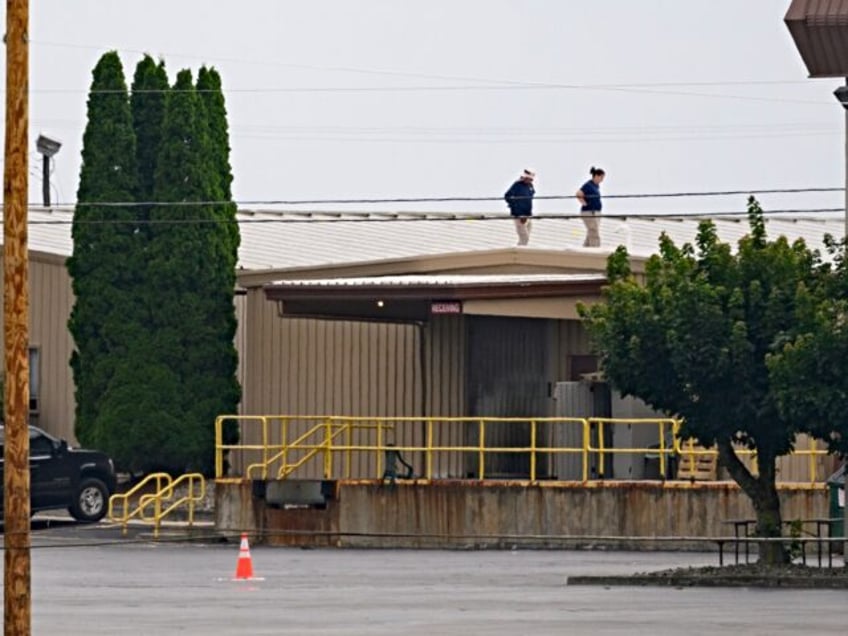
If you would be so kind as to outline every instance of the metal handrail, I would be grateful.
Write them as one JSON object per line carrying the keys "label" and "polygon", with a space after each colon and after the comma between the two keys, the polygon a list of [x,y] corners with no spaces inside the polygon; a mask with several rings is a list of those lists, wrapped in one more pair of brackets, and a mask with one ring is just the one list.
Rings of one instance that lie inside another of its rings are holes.
{"label": "metal handrail", "polygon": [[[334,455],[341,454],[343,461],[342,474],[350,478],[353,453],[375,453],[376,478],[381,478],[384,455],[387,450],[412,453],[423,453],[423,479],[432,480],[434,471],[434,455],[465,453],[477,455],[477,479],[486,479],[485,462],[487,456],[494,453],[529,453],[530,482],[538,481],[539,458],[567,454],[581,455],[582,482],[590,481],[589,456],[597,456],[599,480],[604,478],[606,457],[627,454],[650,455],[658,458],[660,474],[666,476],[669,461],[673,458],[694,463],[697,456],[718,454],[716,450],[695,447],[694,442],[680,438],[681,421],[669,418],[567,418],[551,417],[527,418],[433,417],[247,416],[227,416],[216,420],[216,479],[227,481],[222,471],[224,453],[234,450],[261,450],[263,459],[248,466],[246,472],[247,479],[258,469],[266,479],[270,465],[281,461],[277,474],[282,480],[316,457],[323,454],[323,473],[325,478],[332,477]],[[605,442],[605,429],[616,425],[657,426],[659,444],[651,447],[609,447]],[[497,423],[529,423],[529,445],[515,447],[487,446],[487,426]],[[262,444],[244,445],[223,445],[221,435],[223,419],[262,423]],[[468,424],[477,430],[476,444],[436,445],[435,440],[435,427],[447,424]],[[539,446],[539,424],[581,427],[575,445]],[[403,423],[423,425],[423,443],[400,445],[386,443],[383,432]],[[793,451],[795,455],[809,457],[811,483],[817,483],[816,458],[827,454],[826,450],[818,448],[813,440],[810,449]],[[286,440],[290,423],[297,420],[316,423],[292,441]],[[361,428],[376,428],[376,442],[355,443],[351,432]],[[269,444],[269,425],[272,420],[281,420],[283,436],[279,443]],[[756,457],[754,450],[737,448],[737,455]],[[304,452],[294,463],[287,463],[290,452]]]}
{"label": "metal handrail", "polygon": [[[109,501],[108,518],[112,521],[122,524],[122,534],[126,536],[129,521],[135,518],[154,524],[154,538],[158,538],[161,521],[175,510],[184,504],[188,506],[188,523],[191,527],[194,522],[194,505],[205,498],[205,479],[201,473],[191,473],[183,475],[175,480],[167,473],[161,472],[150,474],[128,491],[124,493],[112,495]],[[163,509],[162,502],[170,500],[173,496],[175,488],[184,482],[188,482],[187,494]],[[138,504],[134,509],[130,505],[132,497],[155,481],[155,492],[141,494],[138,499]],[[195,493],[195,482],[200,483],[200,494]],[[116,507],[121,504],[121,515],[116,514]],[[152,515],[145,512],[152,507]]]}
{"label": "metal handrail", "polygon": [[264,454],[263,461],[254,463],[248,466],[246,472],[249,479],[254,469],[261,469],[262,473],[262,479],[267,478],[267,470],[270,465],[283,458],[283,466],[287,465],[285,459],[289,451],[301,445],[305,440],[310,438],[317,431],[323,429],[324,424],[320,423],[315,426],[290,443],[280,445],[281,451],[268,459],[267,453]]}
{"label": "metal handrail", "polygon": [[[303,420],[310,421],[318,419],[323,420],[291,442],[273,445],[220,445],[222,449],[248,448],[263,451],[263,461],[249,464],[246,469],[246,476],[249,480],[254,472],[259,470],[263,479],[267,478],[269,467],[281,460],[281,465],[278,471],[278,478],[282,479],[323,451],[325,462],[324,473],[328,478],[332,471],[332,453],[339,449],[332,447],[332,441],[344,433],[350,434],[355,430],[375,429],[379,432],[393,429],[395,424],[378,422],[374,424],[368,422],[378,418],[319,418],[315,416],[304,417],[282,416],[275,418],[268,416],[251,416],[250,420],[261,420],[263,424],[263,439],[267,439],[267,422],[271,419],[280,419],[283,424],[283,440],[289,422],[293,420]],[[288,454],[297,451],[306,451],[305,455],[292,464],[287,463]],[[320,432],[324,432],[324,440],[315,444],[306,444],[307,440]],[[216,464],[223,464],[221,452],[216,452]],[[349,443],[346,447],[350,453],[357,449]],[[280,449],[276,454],[269,456],[267,450]],[[334,427],[339,428],[333,432]],[[347,420],[357,420],[352,422]]]}
{"label": "metal handrail", "polygon": [[[280,455],[283,460],[282,464],[278,472],[278,478],[283,479],[322,451],[326,454],[327,450],[331,447],[331,438],[329,438],[325,428],[333,426],[330,422],[318,425],[286,447]],[[320,430],[325,432],[325,440],[319,444],[315,445],[309,445],[302,443],[307,439]],[[307,452],[298,460],[294,464],[289,464],[286,459],[287,451],[306,450]]]}
{"label": "metal handrail", "polygon": [[[132,488],[126,492],[112,495],[109,500],[108,511],[108,518],[112,521],[122,524],[122,534],[126,536],[128,523],[133,517],[141,517],[143,514],[143,507],[147,503],[142,503],[143,497],[140,500],[139,505],[134,509],[130,509],[130,502],[131,498],[146,487],[151,483],[156,482],[155,490],[158,492],[167,487],[172,483],[172,479],[169,474],[162,472],[148,474],[147,476]],[[120,516],[116,514],[115,509],[118,503],[122,503]]]}
{"label": "metal handrail", "polygon": [[[195,504],[203,501],[206,493],[205,479],[201,473],[187,473],[172,481],[162,489],[154,493],[149,493],[141,496],[138,509],[142,511],[139,516],[144,520],[154,523],[154,538],[158,538],[161,521],[170,514],[185,504],[188,510],[188,526],[192,528],[194,521],[194,512]],[[171,499],[174,495],[175,488],[185,482],[189,483],[186,494],[163,509],[162,503]],[[149,517],[144,511],[153,503],[153,514]],[[195,493],[195,483],[199,483],[200,487],[199,493]]]}

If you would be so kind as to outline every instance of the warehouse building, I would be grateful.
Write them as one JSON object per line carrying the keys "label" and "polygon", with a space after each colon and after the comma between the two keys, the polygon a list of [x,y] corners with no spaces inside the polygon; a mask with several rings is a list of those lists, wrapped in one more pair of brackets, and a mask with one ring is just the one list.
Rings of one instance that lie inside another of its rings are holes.
{"label": "warehouse building", "polygon": [[[482,220],[444,214],[239,211],[241,243],[236,300],[239,328],[237,336],[243,397],[240,411],[246,414],[353,415],[410,417],[443,416],[541,416],[572,413],[557,398],[557,385],[591,378],[598,366],[577,315],[577,302],[597,302],[604,279],[606,256],[621,243],[628,247],[636,270],[655,249],[662,231],[678,242],[694,240],[698,220],[632,218],[605,222],[602,248],[582,249],[583,229],[578,219],[538,219],[530,247],[516,248],[509,218]],[[71,252],[70,210],[34,208],[30,210],[32,418],[50,432],[73,441],[73,381],[68,363],[73,345],[66,326],[73,300],[64,261]],[[840,219],[797,221],[770,219],[769,232],[818,244],[825,233],[840,233]],[[720,238],[734,242],[748,231],[745,218],[717,220]],[[641,407],[610,399],[593,410],[595,415],[638,415]],[[516,455],[489,467],[487,472],[516,476],[526,472],[526,459]],[[459,456],[436,468],[440,476],[463,477],[477,468]],[[504,445],[519,445],[527,432],[518,427],[504,427],[495,433]],[[440,442],[457,444],[473,442],[473,432],[453,427]]]}

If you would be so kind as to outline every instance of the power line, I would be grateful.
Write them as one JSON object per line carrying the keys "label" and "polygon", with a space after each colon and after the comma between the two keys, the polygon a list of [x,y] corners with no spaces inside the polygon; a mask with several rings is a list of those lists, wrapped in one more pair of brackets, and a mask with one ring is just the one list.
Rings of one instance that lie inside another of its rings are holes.
{"label": "power line", "polygon": [[[826,101],[702,92],[604,85],[554,84],[522,85],[495,85],[422,86],[315,87],[257,88],[233,89],[225,89],[223,94],[311,94],[374,93],[419,93],[423,92],[442,93],[485,91],[498,91],[557,90],[580,91],[619,92],[634,94],[691,97],[745,101],[825,106],[832,107],[831,103]],[[116,89],[100,89],[87,91],[83,89],[42,89],[34,88],[30,92],[48,94],[125,94],[129,92],[146,94],[182,92],[218,92],[210,89],[147,89],[132,91],[127,91]]]}
{"label": "power line", "polygon": [[[453,541],[506,541],[533,545],[539,542],[596,543],[606,541],[624,541],[649,543],[662,543],[697,542],[710,543],[739,541],[752,543],[801,541],[810,542],[843,542],[842,537],[803,537],[799,539],[790,537],[741,537],[642,536],[559,534],[541,534],[481,533],[457,534],[437,532],[346,531],[332,530],[267,529],[262,532],[267,537],[333,537],[438,539]],[[241,535],[241,530],[210,530],[186,536],[162,536],[157,539],[138,536],[132,538],[77,540],[51,544],[35,542],[41,538],[53,539],[50,532],[32,532],[33,542],[31,550],[58,550],[72,548],[102,547],[136,545],[172,545],[221,543],[238,542]],[[117,530],[118,523],[103,529]],[[152,525],[142,529],[148,533],[152,529]]]}
{"label": "power line", "polygon": [[[460,85],[367,86],[258,87],[252,88],[227,88],[222,92],[230,94],[343,93],[370,93],[439,92],[499,91],[553,90],[590,91],[619,91],[640,93],[714,97],[822,105],[831,105],[826,100],[819,101],[708,93],[682,93],[646,88],[653,86],[678,86],[674,84],[617,85],[585,84],[534,84],[528,85],[492,84]],[[174,88],[160,89],[97,89],[93,90],[80,88],[35,88],[30,89],[30,93],[53,94],[162,94],[188,92],[207,93],[217,93],[218,89],[178,89]],[[718,86],[722,84],[710,84],[683,84],[680,86]]]}
{"label": "power line", "polygon": [[396,144],[518,144],[528,146],[540,144],[584,143],[601,144],[637,144],[692,141],[716,142],[761,139],[775,139],[821,137],[832,137],[838,133],[821,131],[819,132],[801,132],[791,133],[723,135],[657,136],[621,138],[571,137],[523,138],[452,138],[442,137],[438,138],[368,137],[343,137],[288,135],[264,135],[245,133],[236,133],[231,136],[235,139],[246,139],[271,142],[280,141],[350,143],[366,144],[370,143],[383,144],[387,143]]}
{"label": "power line", "polygon": [[[263,141],[333,142],[367,144],[401,143],[408,144],[517,144],[525,145],[575,143],[615,144],[648,143],[661,143],[681,141],[699,141],[714,142],[759,139],[807,138],[839,135],[839,130],[826,125],[808,124],[795,124],[720,126],[683,125],[677,126],[589,128],[584,129],[560,127],[540,128],[494,127],[489,128],[469,127],[431,127],[303,126],[237,125],[230,127],[230,138],[235,139]],[[81,120],[41,120],[45,126],[58,125],[79,130],[86,125]]]}
{"label": "power line", "polygon": [[[701,87],[722,86],[726,85],[747,86],[763,85],[752,81],[751,83],[688,83],[676,84],[672,83],[642,84],[540,84],[536,85],[488,84],[382,86],[310,86],[225,88],[224,93],[290,93],[363,92],[491,91],[532,90],[640,90],[651,87],[685,87],[690,86]],[[129,92],[141,94],[162,94],[188,92],[207,93],[216,93],[218,89],[178,89],[174,88],[156,89],[88,89],[76,87],[61,88],[57,87],[48,88],[32,87],[29,93],[56,94],[125,94]],[[814,101],[802,100],[801,103],[829,103],[824,101]],[[782,82],[778,84],[789,84],[802,82]],[[1,93],[7,89],[0,89]],[[769,83],[775,85],[779,83]]]}
{"label": "power line", "polygon": [[[482,78],[472,76],[402,71],[392,69],[308,64],[264,59],[254,59],[216,56],[212,61],[209,56],[182,52],[161,52],[160,56],[166,56],[206,61],[229,62],[257,66],[268,66],[310,71],[335,72],[457,82],[470,82],[508,86],[546,87],[559,85],[535,81],[498,78]],[[630,82],[594,84],[569,84],[566,86],[583,86],[597,88],[649,88],[772,85],[809,84],[809,80],[802,79],[782,80],[715,80],[711,81],[661,82],[634,83]],[[36,47],[42,46],[47,47],[102,51],[114,50],[141,55],[150,55],[150,50],[89,44],[34,40],[29,43]]]}
{"label": "power line", "polygon": [[[831,107],[830,102],[822,101],[801,100],[685,91],[671,91],[666,88],[692,86],[698,87],[736,85],[762,85],[770,81],[734,82],[686,82],[682,83],[660,82],[641,84],[628,83],[616,84],[593,84],[549,83],[536,81],[474,77],[443,74],[407,72],[390,69],[373,69],[343,66],[327,66],[279,62],[272,60],[249,60],[234,58],[218,58],[219,61],[326,72],[339,72],[456,82],[473,82],[482,90],[496,90],[500,87],[510,87],[528,89],[551,89],[584,90],[607,92],[622,92],[638,94],[665,95],[764,102],[793,103]],[[31,43],[37,46],[101,50],[109,50],[115,48],[87,45],[42,41],[36,41]],[[302,89],[301,92],[353,91],[360,89],[354,88],[323,89],[319,87]],[[206,59],[201,56],[169,53],[170,56],[194,59]],[[144,50],[123,48],[122,51],[143,55],[149,53]],[[445,90],[463,90],[462,88],[444,87]],[[431,90],[426,87],[418,87],[414,90]],[[776,84],[785,82],[779,80],[770,82]],[[391,90],[405,90],[402,86]],[[380,92],[387,89],[379,87]],[[464,90],[472,90],[466,86]]]}
{"label": "power line", "polygon": [[[837,132],[839,128],[826,123],[815,121],[791,121],[770,124],[756,123],[718,124],[691,123],[656,125],[644,124],[624,126],[593,126],[585,124],[578,126],[478,126],[400,125],[393,126],[375,125],[308,125],[248,124],[236,125],[232,128],[261,132],[334,134],[347,133],[370,134],[379,134],[384,132],[428,135],[436,133],[499,134],[531,135],[570,134],[574,133],[619,135],[625,133],[657,134],[686,132],[715,133],[723,134],[742,131],[777,131],[804,132],[814,130],[818,131]],[[72,123],[81,123],[82,120],[56,119],[44,119],[38,121]]]}
{"label": "power line", "polygon": [[[226,219],[218,218],[98,219],[48,219],[36,220],[30,217],[29,225],[61,226],[74,224],[85,225],[168,225],[172,226],[189,225],[218,225],[225,224],[248,225],[264,225],[286,223],[300,224],[317,223],[322,224],[343,222],[348,223],[448,222],[465,221],[507,221],[513,218],[507,213],[417,213],[408,212],[386,213],[338,213],[292,211],[275,215],[271,212],[262,213],[269,215],[262,218],[240,218]],[[672,221],[691,220],[720,220],[743,221],[747,219],[747,211],[691,211],[672,213],[605,213],[598,216],[603,219],[614,220]],[[843,207],[819,208],[777,209],[762,212],[764,217],[784,217],[795,214],[788,221],[820,221],[828,220],[820,215],[846,212]],[[533,214],[533,220],[577,220],[585,217],[581,213]]]}
{"label": "power line", "polygon": [[[109,202],[91,201],[58,203],[57,207],[89,206],[102,208],[115,207],[185,207],[235,204],[241,206],[283,206],[316,205],[383,204],[435,203],[502,202],[503,196],[449,196],[443,197],[350,198],[328,199],[281,199],[224,201],[216,200],[192,201],[137,201]],[[707,191],[685,191],[658,193],[638,193],[603,195],[603,200],[623,200],[743,196],[773,194],[796,194],[844,192],[845,187],[808,187],[804,188],[785,188]],[[574,194],[536,195],[533,200],[575,200]]]}
{"label": "power line", "polygon": [[[770,124],[757,123],[713,124],[695,123],[617,126],[450,126],[428,125],[331,125],[299,124],[281,125],[272,123],[236,124],[230,126],[230,131],[248,131],[254,134],[266,133],[279,134],[355,134],[370,135],[386,133],[416,135],[453,134],[482,135],[486,134],[523,135],[585,134],[602,135],[640,134],[647,135],[678,133],[727,134],[742,132],[785,132],[792,133],[815,132],[839,133],[841,129],[830,124],[814,121],[789,121]],[[33,120],[43,125],[78,126],[88,123],[83,119],[55,118],[46,117]]]}

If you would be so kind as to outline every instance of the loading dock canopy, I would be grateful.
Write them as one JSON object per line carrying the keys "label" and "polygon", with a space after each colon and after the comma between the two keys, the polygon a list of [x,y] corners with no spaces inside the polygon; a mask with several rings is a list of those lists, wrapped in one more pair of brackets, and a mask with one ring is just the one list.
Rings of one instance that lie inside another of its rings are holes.
{"label": "loading dock canopy", "polygon": [[263,287],[267,299],[278,303],[280,315],[286,317],[311,317],[331,319],[375,320],[424,322],[433,315],[463,313],[463,304],[467,301],[540,299],[551,298],[597,297],[606,280],[602,274],[532,274],[528,275],[413,275],[374,277],[276,281]]}

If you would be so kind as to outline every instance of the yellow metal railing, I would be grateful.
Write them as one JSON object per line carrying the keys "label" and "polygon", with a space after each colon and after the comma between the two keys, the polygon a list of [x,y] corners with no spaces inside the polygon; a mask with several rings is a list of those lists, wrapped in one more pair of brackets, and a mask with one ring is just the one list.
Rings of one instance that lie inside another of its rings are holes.
{"label": "yellow metal railing", "polygon": [[[432,480],[436,472],[435,464],[447,457],[459,457],[461,464],[475,468],[466,475],[482,481],[490,476],[486,460],[493,455],[526,455],[527,465],[525,473],[532,482],[540,478],[540,466],[563,456],[579,457],[580,479],[584,482],[605,479],[611,459],[617,455],[652,457],[658,460],[660,476],[665,478],[674,459],[678,467],[685,462],[693,464],[698,456],[718,454],[716,450],[698,447],[690,440],[680,439],[681,421],[672,419],[549,418],[482,418],[476,417],[428,418],[305,416],[222,416],[216,419],[216,478],[220,481],[275,477],[281,480],[311,465],[310,474],[320,474],[325,478],[383,478],[387,451],[391,451],[417,457],[421,479]],[[653,427],[657,442],[649,447],[610,445],[607,439],[614,427]],[[492,427],[529,426],[523,438],[528,442],[515,446],[491,442],[500,438]],[[794,451],[794,455],[808,458],[810,483],[820,482],[815,460],[827,453],[812,444],[809,449]],[[256,443],[223,444],[223,428],[227,421],[239,423],[242,437]],[[752,460],[755,468],[756,456],[748,449],[738,449],[737,453]],[[225,458],[230,462],[231,470],[224,472]],[[408,440],[404,443],[394,443],[399,439]],[[460,437],[462,442],[448,441]],[[361,464],[354,469],[356,458]]]}
{"label": "yellow metal railing", "polygon": [[157,493],[172,483],[172,477],[166,473],[159,472],[148,475],[131,489],[126,492],[112,495],[109,500],[108,518],[112,521],[122,524],[122,530],[125,535],[129,521],[136,517],[141,518],[142,512],[141,506],[131,507],[132,499],[140,497],[140,493],[153,487]]}
{"label": "yellow metal railing", "polygon": [[[122,533],[126,535],[129,521],[135,518],[154,524],[154,538],[158,538],[160,526],[163,519],[181,507],[186,507],[188,525],[193,526],[195,506],[205,498],[206,486],[204,476],[199,473],[190,473],[173,480],[169,474],[160,472],[148,475],[129,491],[111,496],[109,501],[108,518],[113,521],[122,524]],[[187,486],[185,495],[173,501],[175,489],[183,484]],[[137,498],[137,504],[133,508],[132,501]],[[142,492],[150,489],[152,484],[153,492]]]}

